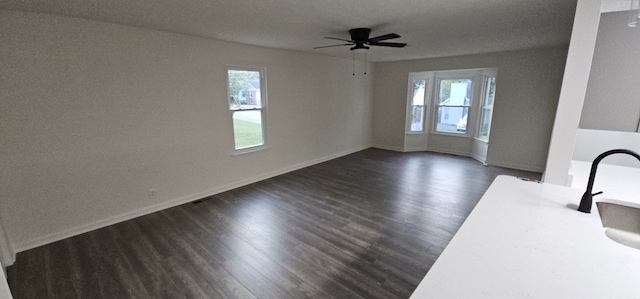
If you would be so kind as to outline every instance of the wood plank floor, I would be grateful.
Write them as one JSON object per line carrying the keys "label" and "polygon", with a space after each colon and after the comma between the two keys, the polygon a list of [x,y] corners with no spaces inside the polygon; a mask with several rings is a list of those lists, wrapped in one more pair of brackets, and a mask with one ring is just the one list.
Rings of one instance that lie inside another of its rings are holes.
{"label": "wood plank floor", "polygon": [[540,174],[485,166],[469,158],[431,153],[399,153],[376,149],[363,151],[183,205],[114,225],[20,253],[15,264],[8,269],[8,278],[14,298],[364,298],[408,298],[456,232],[496,176],[502,174],[540,178]]}

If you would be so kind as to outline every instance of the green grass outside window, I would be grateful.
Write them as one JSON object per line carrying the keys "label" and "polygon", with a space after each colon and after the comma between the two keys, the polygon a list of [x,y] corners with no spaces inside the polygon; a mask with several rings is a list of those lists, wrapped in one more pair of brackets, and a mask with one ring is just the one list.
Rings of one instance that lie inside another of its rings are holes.
{"label": "green grass outside window", "polygon": [[235,140],[235,148],[238,149],[246,147],[253,146],[261,145],[264,143],[262,133],[262,128],[261,124],[240,120],[234,118],[233,124]]}

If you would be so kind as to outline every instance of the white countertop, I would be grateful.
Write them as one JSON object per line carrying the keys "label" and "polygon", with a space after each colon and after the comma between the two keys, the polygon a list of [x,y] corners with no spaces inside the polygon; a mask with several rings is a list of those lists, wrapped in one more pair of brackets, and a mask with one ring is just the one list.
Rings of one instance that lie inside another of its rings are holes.
{"label": "white countertop", "polygon": [[[575,210],[584,191],[567,187],[521,181],[513,177],[500,176],[494,182],[410,298],[640,298],[640,250],[624,246],[609,239],[605,236],[595,203],[591,214],[581,213]],[[596,197],[595,202],[605,199]]]}

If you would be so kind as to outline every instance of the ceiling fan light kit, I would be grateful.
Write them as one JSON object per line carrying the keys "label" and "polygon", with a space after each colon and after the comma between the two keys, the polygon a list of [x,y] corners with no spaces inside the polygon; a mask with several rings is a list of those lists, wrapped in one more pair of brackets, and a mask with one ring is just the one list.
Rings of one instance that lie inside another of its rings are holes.
{"label": "ceiling fan light kit", "polygon": [[361,46],[360,46],[357,45],[349,49],[352,51],[358,53],[365,52],[371,48],[368,47],[363,45]]}
{"label": "ceiling fan light kit", "polygon": [[363,52],[369,50],[371,46],[394,47],[399,48],[406,47],[407,43],[381,42],[390,39],[400,38],[400,35],[393,33],[383,35],[371,38],[369,38],[370,33],[372,29],[366,28],[355,28],[348,31],[351,37],[351,40],[348,40],[340,38],[328,37],[324,37],[327,39],[337,40],[342,41],[347,43],[325,46],[315,47],[314,49],[343,46],[352,46],[349,50],[356,52]]}

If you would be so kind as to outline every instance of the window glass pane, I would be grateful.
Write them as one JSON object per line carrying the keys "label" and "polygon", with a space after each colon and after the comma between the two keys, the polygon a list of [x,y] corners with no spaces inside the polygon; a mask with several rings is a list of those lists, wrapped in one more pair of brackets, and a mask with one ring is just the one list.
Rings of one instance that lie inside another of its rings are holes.
{"label": "window glass pane", "polygon": [[445,80],[440,80],[439,88],[438,105],[459,106],[466,106],[470,105],[469,100],[471,96],[471,79],[449,79]]}
{"label": "window glass pane", "polygon": [[230,108],[231,110],[262,108],[260,75],[260,71],[234,70],[228,70],[228,80],[229,102]]}
{"label": "window glass pane", "polygon": [[487,79],[487,93],[485,99],[485,105],[487,106],[491,106],[493,103],[495,92],[495,77],[492,77]]}
{"label": "window glass pane", "polygon": [[425,93],[426,84],[426,80],[423,79],[419,80],[414,80],[413,85],[413,95],[411,101],[411,124],[410,131],[415,132],[419,132],[423,130],[424,115]]}
{"label": "window glass pane", "polygon": [[437,116],[436,130],[440,132],[457,133],[466,133],[467,123],[467,116],[469,107],[457,107],[442,106],[438,107]]}
{"label": "window glass pane", "polygon": [[235,144],[235,148],[238,149],[247,147],[263,145],[264,143],[262,124],[262,115],[261,111],[237,111],[233,112],[233,124]]}
{"label": "window glass pane", "polygon": [[436,123],[436,131],[440,132],[466,134],[467,120],[470,102],[472,79],[446,79],[444,80],[439,80],[438,107]]}
{"label": "window glass pane", "polygon": [[495,77],[490,77],[486,79],[484,106],[483,106],[481,111],[480,124],[478,131],[478,138],[488,140],[489,136],[489,131],[491,122],[492,108],[493,103],[495,94]]}
{"label": "window glass pane", "polygon": [[482,108],[482,113],[479,132],[479,136],[478,137],[487,139],[488,137],[491,115],[491,109],[484,108],[483,110]]}
{"label": "window glass pane", "polygon": [[425,90],[426,80],[422,79],[423,80],[414,80],[413,85],[413,92],[412,105],[417,106],[419,106],[424,105],[425,101]]}
{"label": "window glass pane", "polygon": [[425,106],[412,106],[412,113],[411,126],[410,131],[415,132],[419,132],[423,130],[424,112],[423,113],[424,107]]}

